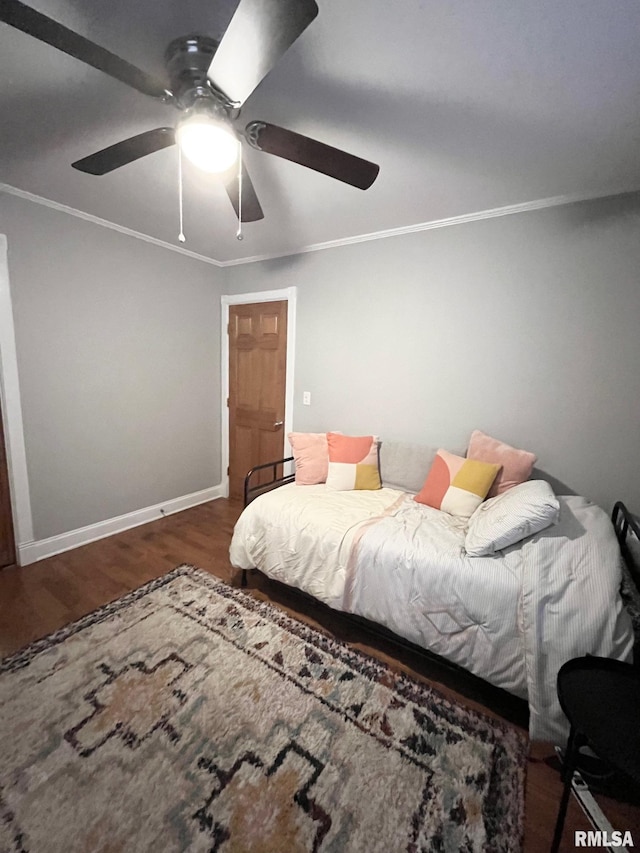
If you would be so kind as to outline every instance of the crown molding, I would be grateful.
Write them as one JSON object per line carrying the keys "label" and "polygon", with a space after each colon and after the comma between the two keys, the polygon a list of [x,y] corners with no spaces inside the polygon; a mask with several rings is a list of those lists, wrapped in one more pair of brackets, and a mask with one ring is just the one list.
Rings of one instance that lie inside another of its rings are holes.
{"label": "crown molding", "polygon": [[150,243],[203,262],[219,267],[224,266],[220,261],[191,251],[187,249],[120,225],[74,208],[0,182],[0,193],[6,193],[67,214],[115,231],[122,234]]}
{"label": "crown molding", "polygon": [[606,191],[560,195],[461,215],[357,235],[345,238],[313,244],[285,252],[269,253],[224,261],[201,255],[192,251],[79,210],[0,182],[0,193],[4,192],[65,213],[184,255],[220,268],[230,267],[266,261],[387,238],[506,216],[621,195],[640,191],[640,187],[610,189]]}
{"label": "crown molding", "polygon": [[389,229],[311,245],[288,252],[258,255],[247,258],[237,259],[220,263],[223,267],[227,267],[270,260],[370,241],[452,226],[533,211],[616,196],[636,192],[640,192],[640,188],[626,188],[589,193],[580,193],[557,196],[465,214],[457,216]]}

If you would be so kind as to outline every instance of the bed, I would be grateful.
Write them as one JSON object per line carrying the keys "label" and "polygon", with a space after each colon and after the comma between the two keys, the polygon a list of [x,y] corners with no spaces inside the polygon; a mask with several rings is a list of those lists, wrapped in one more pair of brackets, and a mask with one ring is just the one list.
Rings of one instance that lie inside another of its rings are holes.
{"label": "bed", "polygon": [[[569,727],[556,698],[556,674],[564,660],[587,653],[630,661],[633,653],[634,635],[631,620],[621,598],[622,562],[619,541],[608,514],[580,495],[554,496],[555,522],[511,545],[475,557],[468,552],[470,521],[415,502],[413,490],[383,485],[381,489],[336,491],[325,484],[298,485],[293,474],[276,476],[281,461],[273,464],[273,483],[255,486],[234,529],[230,551],[231,564],[243,570],[256,568],[271,578],[299,589],[332,608],[380,624],[398,636],[461,667],[484,680],[528,702],[530,738],[564,745]],[[521,492],[549,494],[550,486],[535,486],[536,480]]]}

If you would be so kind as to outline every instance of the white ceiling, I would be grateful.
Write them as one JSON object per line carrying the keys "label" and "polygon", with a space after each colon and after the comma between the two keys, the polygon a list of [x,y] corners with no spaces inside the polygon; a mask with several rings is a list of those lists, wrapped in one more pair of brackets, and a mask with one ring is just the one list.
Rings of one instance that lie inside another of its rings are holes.
{"label": "white ceiling", "polygon": [[[595,196],[640,188],[640,3],[636,0],[372,0],[317,0],[320,14],[243,106],[241,127],[252,119],[265,120],[316,138],[380,164],[380,175],[372,187],[364,192],[278,158],[248,148],[245,159],[266,219],[244,225],[244,241],[235,240],[237,219],[217,178],[185,169],[185,248],[220,262],[293,253],[317,245],[553,197]],[[178,112],[5,25],[0,23],[0,182],[178,246],[177,149],[166,149],[100,178],[71,169],[71,162],[143,130],[175,123]],[[221,37],[238,0],[27,0],[28,4],[144,69],[163,75],[163,52],[172,38],[194,32]]]}

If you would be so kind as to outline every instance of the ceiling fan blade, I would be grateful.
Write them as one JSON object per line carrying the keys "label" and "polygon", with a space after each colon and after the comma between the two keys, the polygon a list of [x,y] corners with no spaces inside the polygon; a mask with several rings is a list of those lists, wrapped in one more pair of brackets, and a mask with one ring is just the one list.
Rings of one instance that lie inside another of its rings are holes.
{"label": "ceiling fan blade", "polygon": [[245,130],[247,138],[251,145],[257,149],[291,161],[329,176],[363,190],[369,188],[375,180],[380,170],[378,165],[341,150],[305,136],[268,123],[253,121],[248,124]]}
{"label": "ceiling fan blade", "polygon": [[26,33],[41,41],[46,43],[130,86],[145,94],[159,98],[165,98],[167,94],[162,82],[144,72],[117,56],[41,13],[16,0],[0,0],[0,21]]}
{"label": "ceiling fan blade", "polygon": [[213,86],[231,102],[239,107],[319,13],[315,0],[241,0],[208,69],[207,75]]}
{"label": "ceiling fan blade", "polygon": [[[242,167],[242,222],[251,222],[263,219],[264,215],[252,183],[243,160]],[[232,174],[231,171],[225,175],[225,188],[236,213],[236,215],[240,220],[239,195],[239,190],[237,169],[234,169]]]}
{"label": "ceiling fan blade", "polygon": [[103,175],[134,161],[157,151],[175,144],[175,132],[173,128],[162,127],[145,132],[117,143],[73,163],[72,167],[80,171],[94,175]]}

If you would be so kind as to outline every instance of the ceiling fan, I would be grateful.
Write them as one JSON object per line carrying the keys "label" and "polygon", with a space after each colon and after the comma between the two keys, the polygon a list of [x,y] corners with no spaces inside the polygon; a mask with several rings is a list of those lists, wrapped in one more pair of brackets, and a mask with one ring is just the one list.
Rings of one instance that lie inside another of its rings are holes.
{"label": "ceiling fan", "polygon": [[228,195],[240,222],[256,221],[265,217],[241,156],[241,139],[256,149],[297,163],[363,190],[371,186],[380,170],[378,165],[303,135],[263,121],[250,121],[242,131],[233,126],[247,98],[319,13],[315,0],[240,0],[232,19],[220,42],[204,35],[190,35],[172,40],[165,52],[166,80],[157,79],[70,29],[17,0],[0,0],[0,20],[56,48],[143,93],[178,109],[181,115],[175,127],[155,128],[119,142],[72,163],[73,168],[94,175],[103,175],[147,155],[177,143],[182,154],[207,171],[220,171]]}

